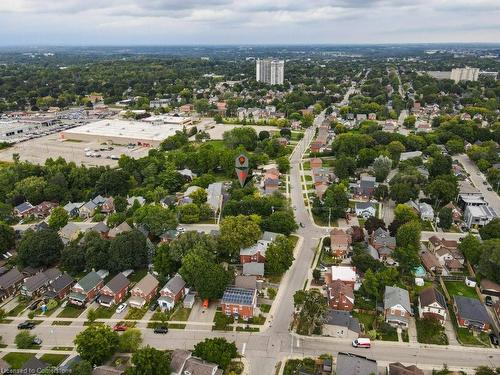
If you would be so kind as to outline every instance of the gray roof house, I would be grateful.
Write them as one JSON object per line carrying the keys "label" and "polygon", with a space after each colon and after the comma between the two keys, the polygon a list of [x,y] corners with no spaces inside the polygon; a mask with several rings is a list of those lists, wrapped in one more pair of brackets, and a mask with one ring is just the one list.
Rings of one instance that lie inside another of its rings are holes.
{"label": "gray roof house", "polygon": [[336,370],[336,374],[347,375],[367,375],[378,374],[377,365],[376,360],[371,359],[358,355],[347,353],[339,352],[337,356]]}
{"label": "gray roof house", "polygon": [[24,278],[23,274],[15,267],[0,276],[0,301],[10,296],[15,294],[22,283]]}
{"label": "gray roof house", "polygon": [[454,304],[454,309],[456,313],[457,322],[460,327],[465,327],[475,329],[473,330],[485,331],[489,330],[491,322],[489,315],[484,305],[479,300],[471,298],[456,295],[453,296]]}
{"label": "gray roof house", "polygon": [[222,182],[218,182],[208,185],[207,190],[207,204],[213,209],[211,210],[217,211],[219,210],[223,202],[223,187],[224,187]]}
{"label": "gray roof house", "polygon": [[191,352],[184,350],[176,349],[172,354],[171,361],[170,365],[171,375],[183,375],[187,374],[194,375],[222,375],[223,371],[219,369],[217,365],[204,361],[196,357],[193,357]]}
{"label": "gray roof house", "polygon": [[87,218],[93,215],[95,211],[95,210],[98,206],[91,200],[87,202],[79,208],[79,216],[82,217]]}
{"label": "gray roof house", "polygon": [[397,287],[386,286],[384,294],[384,312],[385,322],[394,326],[398,326],[402,328],[407,328],[409,324],[409,319],[412,313],[409,295],[407,290]]}
{"label": "gray roof house", "polygon": [[80,207],[83,205],[83,202],[69,202],[63,207],[66,212],[67,212],[69,216],[78,216]]}
{"label": "gray roof house", "polygon": [[21,288],[21,294],[26,296],[31,297],[38,294],[44,293],[49,284],[55,280],[63,274],[59,269],[55,268],[51,268],[44,271],[36,274],[32,276],[25,279],[24,283]]}
{"label": "gray roof house", "polygon": [[170,278],[160,291],[160,297],[158,300],[158,302],[161,307],[169,310],[174,307],[175,303],[179,301],[185,294],[186,283],[180,274],[176,274],[174,277]]}
{"label": "gray roof house", "polygon": [[243,275],[247,275],[264,276],[264,263],[251,262],[249,263],[244,263],[243,265],[243,269],[242,273]]}
{"label": "gray roof house", "polygon": [[108,237],[113,238],[120,234],[131,231],[132,229],[128,223],[124,221],[124,222],[120,224],[116,227],[109,230],[108,235]]}
{"label": "gray roof house", "polygon": [[346,311],[334,310],[330,310],[326,315],[324,320],[323,327],[323,335],[342,338],[346,338],[353,339],[358,337],[360,332],[360,327],[359,320],[351,316],[350,312]]}

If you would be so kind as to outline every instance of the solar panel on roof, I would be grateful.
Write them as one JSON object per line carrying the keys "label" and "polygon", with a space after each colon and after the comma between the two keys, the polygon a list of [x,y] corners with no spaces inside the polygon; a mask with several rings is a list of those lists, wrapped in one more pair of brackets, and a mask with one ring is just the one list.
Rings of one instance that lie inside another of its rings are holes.
{"label": "solar panel on roof", "polygon": [[228,303],[246,305],[251,305],[253,300],[254,292],[253,290],[240,288],[228,288],[224,293],[223,298],[223,302]]}

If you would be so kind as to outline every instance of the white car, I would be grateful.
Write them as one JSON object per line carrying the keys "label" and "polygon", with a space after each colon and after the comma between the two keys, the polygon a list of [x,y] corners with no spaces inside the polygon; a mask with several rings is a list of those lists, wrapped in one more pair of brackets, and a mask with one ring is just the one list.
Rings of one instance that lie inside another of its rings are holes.
{"label": "white car", "polygon": [[117,314],[121,313],[127,308],[127,304],[126,303],[122,303],[117,307],[116,312]]}
{"label": "white car", "polygon": [[183,227],[177,227],[177,231],[180,233],[181,233],[185,232],[185,228]]}

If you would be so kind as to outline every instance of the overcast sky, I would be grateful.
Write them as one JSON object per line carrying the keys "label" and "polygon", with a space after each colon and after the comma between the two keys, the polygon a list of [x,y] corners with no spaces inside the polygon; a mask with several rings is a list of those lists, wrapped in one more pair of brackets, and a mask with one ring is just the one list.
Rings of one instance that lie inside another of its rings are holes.
{"label": "overcast sky", "polygon": [[500,42],[500,0],[0,0],[0,45],[125,45],[216,44],[261,44],[370,43],[443,42]]}

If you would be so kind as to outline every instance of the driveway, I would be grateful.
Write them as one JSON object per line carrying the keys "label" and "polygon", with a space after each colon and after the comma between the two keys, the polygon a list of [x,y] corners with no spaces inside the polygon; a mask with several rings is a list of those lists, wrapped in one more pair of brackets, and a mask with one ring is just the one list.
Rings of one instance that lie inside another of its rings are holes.
{"label": "driveway", "polygon": [[215,301],[210,303],[208,309],[204,309],[202,306],[202,302],[197,300],[192,309],[190,315],[188,319],[188,323],[185,329],[207,330],[211,331],[211,325],[190,325],[189,322],[198,322],[209,323],[213,322],[214,317],[216,312],[217,305],[218,305]]}
{"label": "driveway", "polygon": [[448,338],[449,345],[460,345],[456,337],[456,334],[452,323],[449,316],[448,317],[445,323],[445,332]]}
{"label": "driveway", "polygon": [[408,331],[409,341],[411,343],[416,343],[418,342],[417,337],[417,332],[415,320],[414,318],[410,318],[409,323]]}

